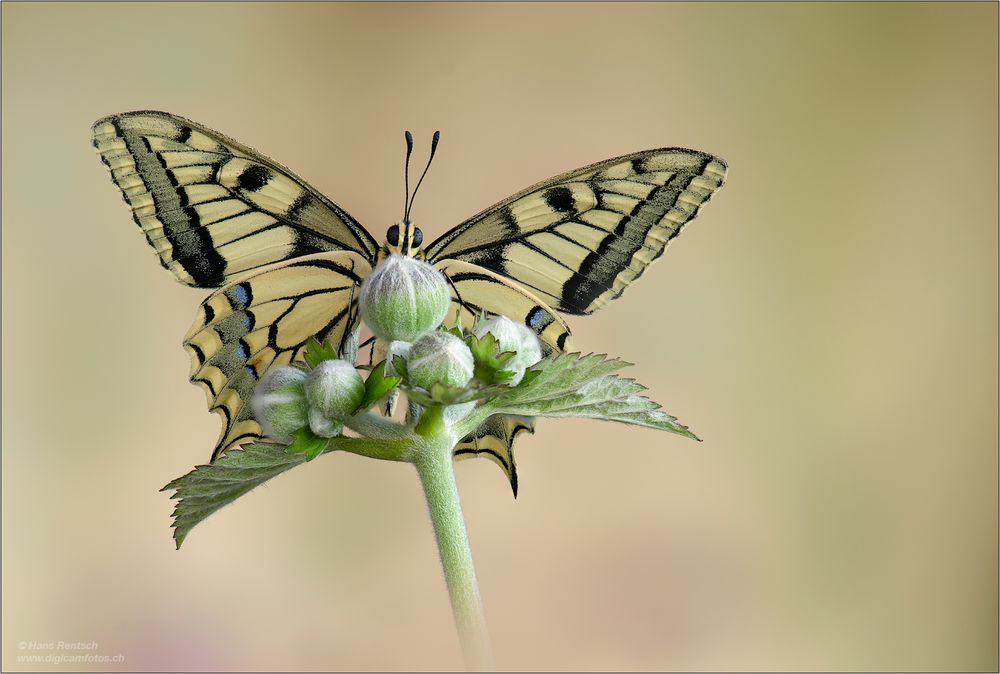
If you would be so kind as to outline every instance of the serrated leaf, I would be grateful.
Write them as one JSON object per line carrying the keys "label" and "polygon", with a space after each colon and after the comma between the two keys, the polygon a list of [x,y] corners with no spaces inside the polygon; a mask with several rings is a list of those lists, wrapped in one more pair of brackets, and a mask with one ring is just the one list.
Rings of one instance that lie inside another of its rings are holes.
{"label": "serrated leaf", "polygon": [[288,454],[283,445],[255,443],[244,447],[227,451],[212,463],[198,466],[192,471],[166,485],[161,491],[176,491],[172,498],[178,501],[173,512],[174,538],[178,549],[194,526],[219,509],[272,478],[306,461],[303,454]]}
{"label": "serrated leaf", "polygon": [[440,383],[434,383],[429,391],[421,388],[406,388],[407,395],[410,400],[424,406],[439,405],[450,405],[469,401],[478,389],[461,387],[450,387]]}
{"label": "serrated leaf", "polygon": [[476,414],[469,417],[468,424],[476,423],[491,414],[499,413],[526,416],[581,417],[621,422],[665,430],[696,439],[695,435],[673,417],[659,410],[658,404],[638,394],[646,388],[633,380],[612,374],[627,365],[624,361],[608,359],[602,355],[561,354],[553,358],[543,360],[527,371],[524,379],[518,386],[504,389],[483,404]]}
{"label": "serrated leaf", "polygon": [[287,448],[286,452],[290,454],[304,454],[307,461],[311,461],[322,453],[329,443],[329,438],[324,438],[317,435],[307,426],[292,433],[293,441]]}
{"label": "serrated leaf", "polygon": [[[265,443],[254,443],[242,447],[228,450],[212,463],[198,466],[192,471],[163,487],[160,491],[175,491],[171,498],[177,501],[173,514],[174,538],[178,549],[192,528],[210,515],[272,478],[294,467],[307,462],[306,455],[299,453],[289,454],[284,445]],[[338,436],[327,440],[325,452],[339,450],[376,458],[399,457],[405,450],[408,442],[405,438],[395,439]]]}
{"label": "serrated leaf", "polygon": [[358,410],[366,410],[390,393],[402,381],[402,377],[389,377],[385,376],[385,361],[383,361],[373,367],[365,383],[365,393]]}
{"label": "serrated leaf", "polygon": [[474,361],[474,379],[489,384],[496,384],[508,382],[514,375],[514,371],[503,370],[503,365],[516,355],[514,352],[501,352],[498,342],[492,333],[486,332],[481,339],[470,333],[464,338],[472,353]]}
{"label": "serrated leaf", "polygon": [[307,343],[304,358],[309,365],[314,368],[321,362],[325,360],[338,360],[338,353],[331,343],[327,342],[321,343],[314,337],[310,337]]}
{"label": "serrated leaf", "polygon": [[519,387],[525,387],[532,382],[535,378],[541,374],[541,370],[535,369],[529,369],[523,374],[521,381],[516,385]]}

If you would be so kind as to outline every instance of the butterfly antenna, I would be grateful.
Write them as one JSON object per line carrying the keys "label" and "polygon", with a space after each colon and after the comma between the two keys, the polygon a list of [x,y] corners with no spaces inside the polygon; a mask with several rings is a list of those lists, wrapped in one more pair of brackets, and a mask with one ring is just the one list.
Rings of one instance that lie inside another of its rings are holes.
{"label": "butterfly antenna", "polygon": [[409,209],[408,205],[410,200],[408,182],[408,172],[410,160],[413,148],[413,138],[411,132],[407,130],[405,133],[405,140],[407,147],[404,176],[404,222],[408,222],[408,215]]}
{"label": "butterfly antenna", "polygon": [[417,192],[433,160],[440,137],[440,131],[435,131],[432,140],[429,159],[409,201],[409,205],[404,216],[404,221],[409,223],[409,213],[411,209]]}

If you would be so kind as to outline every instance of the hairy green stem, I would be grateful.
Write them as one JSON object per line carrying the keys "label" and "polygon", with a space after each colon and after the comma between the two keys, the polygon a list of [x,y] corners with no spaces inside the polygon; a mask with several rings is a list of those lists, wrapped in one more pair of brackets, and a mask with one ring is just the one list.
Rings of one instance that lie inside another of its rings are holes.
{"label": "hairy green stem", "polygon": [[414,430],[419,435],[432,441],[432,442],[440,438],[444,442],[444,436],[447,431],[444,421],[444,413],[445,407],[442,405],[435,405],[424,408]]}
{"label": "hairy green stem", "polygon": [[455,479],[452,452],[454,443],[442,424],[433,420],[435,408],[429,408],[421,419],[423,423],[431,411],[431,419],[426,421],[422,435],[427,441],[415,458],[415,464],[422,483],[438,545],[442,565],[467,669],[471,671],[490,671],[494,669],[492,654],[470,547]]}
{"label": "hairy green stem", "polygon": [[344,418],[344,425],[359,434],[367,437],[385,440],[399,440],[406,439],[409,435],[407,428],[391,420],[367,411]]}

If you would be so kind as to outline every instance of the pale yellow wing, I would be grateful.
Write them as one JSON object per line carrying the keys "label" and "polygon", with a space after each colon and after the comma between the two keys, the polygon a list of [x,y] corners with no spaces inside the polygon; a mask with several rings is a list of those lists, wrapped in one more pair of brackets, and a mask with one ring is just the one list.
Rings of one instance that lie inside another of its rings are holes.
{"label": "pale yellow wing", "polygon": [[279,164],[217,132],[189,120],[163,112],[145,111],[118,114],[100,120],[93,125],[93,142],[137,221],[163,264],[180,282],[197,287],[217,287],[251,270],[283,260],[324,251],[350,250],[372,260],[378,245],[352,216]]}
{"label": "pale yellow wing", "polygon": [[561,317],[533,293],[514,282],[486,268],[464,261],[447,259],[434,265],[444,273],[449,282],[453,302],[445,321],[445,325],[455,325],[460,318],[463,328],[470,329],[481,312],[488,316],[504,315],[512,319],[521,321],[536,333],[546,350],[566,351],[571,348],[571,335],[569,327]]}
{"label": "pale yellow wing", "polygon": [[727,168],[724,161],[706,153],[680,148],[666,148],[640,152],[600,162],[544,181],[495,205],[443,235],[426,249],[430,262],[455,259],[473,263],[514,280],[558,311],[574,314],[590,314],[621,295],[664,250],[667,245],[722,185]]}
{"label": "pale yellow wing", "polygon": [[509,415],[492,415],[476,431],[465,438],[454,449],[453,455],[455,460],[479,457],[488,458],[500,467],[509,480],[515,499],[518,491],[518,479],[512,447],[515,438],[523,432],[534,433],[535,418]]}
{"label": "pale yellow wing", "polygon": [[262,429],[254,419],[249,403],[257,382],[268,369],[302,359],[307,342],[310,337],[340,345],[358,322],[357,302],[360,285],[371,269],[367,260],[356,252],[336,251],[297,258],[281,265],[257,272],[217,290],[201,306],[198,315],[184,342],[191,358],[191,380],[205,389],[210,409],[223,417],[224,429],[212,457],[233,446],[260,438]]}

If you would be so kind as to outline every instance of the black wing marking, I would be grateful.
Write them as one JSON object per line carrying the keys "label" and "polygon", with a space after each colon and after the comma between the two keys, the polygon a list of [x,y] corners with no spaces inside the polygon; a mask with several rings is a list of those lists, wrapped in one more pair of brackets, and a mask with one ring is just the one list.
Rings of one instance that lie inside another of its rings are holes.
{"label": "black wing marking", "polygon": [[197,287],[217,287],[257,268],[307,254],[336,250],[351,250],[373,260],[378,245],[353,217],[284,167],[217,132],[189,120],[162,112],[147,111],[118,114],[100,120],[93,125],[93,142],[151,246],[157,251],[163,266],[171,271],[180,282]]}
{"label": "black wing marking", "polygon": [[724,161],[709,154],[681,148],[666,148],[635,153],[594,164],[544,181],[480,213],[442,236],[427,249],[427,258],[433,262],[456,259],[477,264],[520,283],[558,311],[574,314],[590,314],[621,295],[643,272],[721,186],[727,169]]}

